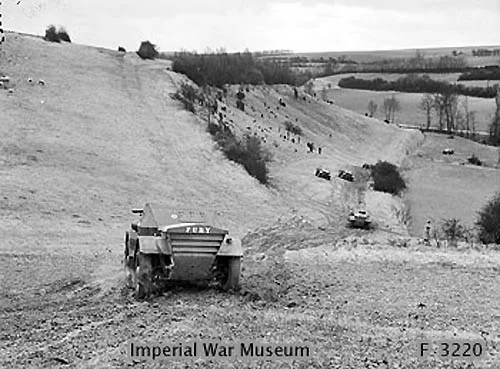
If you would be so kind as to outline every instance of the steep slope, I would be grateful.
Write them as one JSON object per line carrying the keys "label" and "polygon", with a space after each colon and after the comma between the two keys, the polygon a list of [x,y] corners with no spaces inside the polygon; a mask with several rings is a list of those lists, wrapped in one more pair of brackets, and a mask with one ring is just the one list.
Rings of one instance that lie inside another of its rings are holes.
{"label": "steep slope", "polygon": [[[275,217],[278,204],[271,193],[260,185],[241,168],[225,160],[209,136],[190,114],[180,110],[178,104],[168,96],[175,90],[162,62],[143,62],[134,54],[125,54],[75,45],[46,43],[42,39],[11,35],[3,48],[9,59],[2,61],[1,70],[12,78],[15,91],[12,95],[1,93],[3,178],[10,209],[17,214],[22,210],[36,222],[51,218],[48,213],[54,214],[64,208],[63,214],[57,214],[58,222],[65,221],[71,222],[71,214],[78,213],[94,221],[100,217],[107,221],[113,216],[122,216],[128,213],[130,207],[139,205],[148,200],[163,200],[175,207],[212,207],[218,210],[239,210],[228,218],[231,226],[237,226],[257,211],[256,198],[267,204],[258,208],[259,220]],[[20,195],[29,193],[35,191],[26,201],[17,200]],[[37,79],[44,79],[46,86],[36,85]],[[33,78],[36,84],[29,84],[27,78]]]}
{"label": "steep slope", "polygon": [[[254,88],[248,95],[246,113],[235,109],[234,86],[228,93],[226,117],[232,120],[235,131],[256,133],[256,126],[275,128],[266,144],[275,157],[271,166],[272,186],[267,188],[248,175],[242,167],[226,160],[206,131],[204,122],[181,108],[170,96],[185,78],[167,70],[168,61],[141,61],[135,53],[124,53],[72,44],[48,43],[39,38],[10,33],[2,47],[0,72],[9,75],[14,94],[0,91],[0,154],[2,190],[0,205],[3,209],[1,229],[5,235],[2,252],[38,254],[48,251],[76,258],[67,268],[77,275],[97,270],[116,277],[116,259],[96,261],[94,256],[107,251],[119,256],[124,229],[130,220],[129,209],[147,201],[164,202],[176,209],[191,208],[223,212],[220,221],[241,237],[251,230],[297,215],[335,230],[344,229],[346,209],[364,201],[385,226],[398,228],[398,220],[394,219],[392,199],[371,192],[364,198],[364,190],[337,179],[329,183],[313,176],[316,166],[325,166],[333,170],[382,159],[398,162],[418,138],[414,134],[381,124],[311,98],[295,101],[291,87],[284,86]],[[290,120],[304,129],[301,145],[280,138],[285,120]],[[39,281],[49,282],[65,276],[63,269],[46,276],[41,265]],[[323,148],[323,154],[307,154],[305,144],[308,140]],[[279,98],[283,98],[288,107],[277,110]],[[86,266],[80,258],[92,258]],[[13,279],[7,285],[18,285],[17,280]],[[46,85],[37,84],[41,78]]]}
{"label": "steep slope", "polygon": [[[2,242],[0,246],[0,311],[1,329],[0,367],[19,368],[121,368],[125,366],[182,368],[284,367],[279,363],[208,361],[192,363],[165,361],[140,363],[127,359],[125,351],[129,340],[162,344],[187,342],[193,339],[251,340],[283,344],[290,336],[315,348],[314,358],[297,363],[297,368],[378,365],[377,357],[399,368],[415,361],[413,345],[417,334],[452,338],[459,326],[464,337],[479,338],[480,331],[498,332],[497,314],[500,258],[497,254],[433,251],[426,247],[394,250],[384,233],[352,232],[353,237],[339,240],[347,231],[344,226],[346,207],[364,201],[382,227],[403,232],[397,214],[399,202],[366,189],[364,173],[356,166],[382,158],[398,163],[422,138],[417,134],[390,127],[309,98],[297,102],[288,86],[249,88],[246,113],[235,109],[235,87],[229,88],[224,120],[240,135],[246,132],[268,137],[264,145],[275,155],[271,167],[272,187],[264,187],[219,152],[205,130],[203,119],[181,110],[181,105],[169,96],[185,78],[166,70],[166,61],[143,62],[134,55],[76,45],[44,43],[41,39],[9,33],[0,55],[0,72],[10,75],[15,93],[0,90],[0,197]],[[222,221],[244,240],[245,252],[241,293],[232,295],[209,288],[178,287],[142,303],[132,299],[121,271],[123,232],[131,218],[128,210],[147,201],[160,201],[179,207],[223,210]],[[359,180],[351,184],[334,177],[330,182],[314,177],[315,166],[324,166],[332,170],[352,168]],[[301,126],[304,132],[299,145],[283,138],[283,122],[287,119]],[[418,302],[425,302],[429,310],[417,310],[429,325],[423,333],[413,320]],[[322,154],[306,152],[306,141],[322,147]],[[499,356],[496,348],[491,350],[490,362]],[[280,96],[288,107],[277,109]],[[435,361],[422,367],[435,368]],[[498,336],[490,340],[498,347]],[[43,78],[45,86],[35,84]]]}
{"label": "steep slope", "polygon": [[[295,211],[330,229],[343,229],[345,225],[345,216],[350,208],[365,206],[376,215],[379,224],[404,233],[404,227],[394,214],[400,212],[401,204],[390,196],[368,190],[366,183],[367,175],[361,168],[363,163],[374,163],[378,160],[387,160],[399,165],[404,157],[418,146],[423,137],[419,132],[402,130],[392,125],[388,125],[377,120],[363,117],[335,105],[331,105],[307,94],[301,90],[297,99],[294,96],[293,88],[288,86],[245,87],[245,112],[236,109],[236,93],[241,86],[234,86],[228,91],[224,106],[218,110],[223,116],[223,121],[241,136],[245,134],[254,135],[261,138],[263,146],[272,153],[274,159],[271,165],[272,184],[277,188],[287,204],[293,207]],[[360,180],[350,183],[336,178],[337,171],[341,169],[352,169]],[[331,171],[334,178],[329,182],[313,177],[316,167],[324,167]],[[286,121],[299,127],[303,132],[301,136],[286,133]],[[308,152],[307,143],[314,143],[314,152]]]}

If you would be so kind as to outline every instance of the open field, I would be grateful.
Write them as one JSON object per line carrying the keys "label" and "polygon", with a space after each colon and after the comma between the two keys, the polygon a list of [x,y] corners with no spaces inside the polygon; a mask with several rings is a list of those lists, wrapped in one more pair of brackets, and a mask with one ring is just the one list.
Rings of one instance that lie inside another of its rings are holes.
{"label": "open field", "polygon": [[[323,87],[327,87],[327,99],[333,100],[337,105],[363,115],[368,111],[367,108],[369,101],[372,100],[377,104],[378,108],[374,116],[375,119],[384,120],[383,103],[384,99],[389,97],[394,96],[400,101],[401,110],[396,113],[396,124],[415,125],[419,126],[426,124],[426,114],[418,107],[423,95],[419,93],[408,93],[384,91],[372,91],[351,89],[335,88],[328,89],[328,83],[332,83],[332,86],[336,86],[329,79],[336,80],[340,76],[335,76],[335,78],[329,77],[324,78],[329,82],[318,79],[314,80],[317,96],[321,96]],[[470,111],[476,111],[476,131],[487,131],[495,110],[495,103],[494,99],[488,99],[472,97],[467,97]],[[435,127],[438,123],[437,118],[433,111],[432,121],[431,125]],[[464,96],[459,97],[464,102]]]}
{"label": "open field", "polygon": [[[409,182],[409,189],[407,197],[410,201],[411,211],[410,233],[416,236],[421,236],[426,222],[429,218],[437,226],[443,219],[458,218],[464,225],[472,226],[477,219],[477,213],[500,189],[500,169],[496,168],[499,158],[499,149],[483,145],[461,138],[448,139],[446,135],[432,134],[426,134],[423,145],[404,163],[407,167],[406,176]],[[483,163],[482,167],[467,164],[467,160],[474,153]],[[455,151],[454,155],[443,155],[442,150],[449,147]]]}
{"label": "open field", "polygon": [[[495,250],[439,250],[420,245],[418,238],[411,238],[404,223],[402,199],[369,190],[359,176],[361,163],[384,159],[418,172],[418,156],[405,160],[409,152],[435,156],[440,143],[425,140],[421,132],[401,129],[308,96],[301,90],[297,101],[290,86],[258,86],[245,91],[245,112],[235,108],[237,86],[230,86],[218,112],[238,137],[248,133],[259,137],[273,157],[270,167],[271,186],[262,186],[241,167],[225,158],[206,131],[205,110],[199,107],[197,116],[186,111],[171,96],[186,78],[167,70],[168,61],[142,61],[134,54],[76,45],[47,43],[38,38],[9,34],[0,59],[0,71],[12,77],[14,94],[0,89],[0,172],[2,209],[0,259],[2,283],[0,291],[0,367],[13,368],[260,368],[465,368],[465,364],[417,360],[414,347],[418,339],[479,339],[487,355],[474,368],[497,368],[500,364],[500,252]],[[176,209],[197,208],[221,211],[223,224],[243,240],[244,251],[241,292],[230,294],[208,287],[178,286],[146,301],[135,301],[126,285],[122,265],[124,232],[134,218],[128,211],[149,201],[164,202]],[[310,345],[313,356],[284,364],[279,362],[208,360],[195,362],[131,362],[124,351],[129,341],[159,344],[187,342],[194,339],[280,343],[295,342]],[[348,209],[363,206],[376,218],[376,230],[356,230],[345,227]],[[357,179],[352,183],[334,177],[330,182],[313,176],[318,166],[332,170],[353,169]],[[284,138],[284,124],[289,120],[303,129],[300,143]],[[473,176],[459,191],[488,184],[485,177]],[[480,147],[476,153],[489,164],[494,160],[493,154]],[[306,141],[323,148],[322,154],[306,152]],[[27,83],[27,78],[44,79],[45,86]]]}

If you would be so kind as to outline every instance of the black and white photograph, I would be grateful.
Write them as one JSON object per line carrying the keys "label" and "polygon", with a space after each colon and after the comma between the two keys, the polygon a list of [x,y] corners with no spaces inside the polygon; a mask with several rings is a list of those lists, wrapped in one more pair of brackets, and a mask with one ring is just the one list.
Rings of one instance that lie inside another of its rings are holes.
{"label": "black and white photograph", "polygon": [[500,368],[500,1],[496,0],[253,0],[141,0],[0,0],[0,369],[495,369]]}

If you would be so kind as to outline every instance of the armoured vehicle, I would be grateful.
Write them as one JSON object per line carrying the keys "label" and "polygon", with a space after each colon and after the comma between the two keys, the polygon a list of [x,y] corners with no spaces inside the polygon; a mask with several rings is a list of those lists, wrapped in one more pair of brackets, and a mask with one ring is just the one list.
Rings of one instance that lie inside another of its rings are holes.
{"label": "armoured vehicle", "polygon": [[354,177],[352,173],[352,172],[344,170],[339,170],[338,175],[338,177],[342,179],[347,181],[352,182],[354,181]]}
{"label": "armoured vehicle", "polygon": [[356,212],[352,211],[349,213],[348,220],[350,226],[356,228],[370,228],[371,222],[370,216],[368,214],[365,210],[359,210]]}
{"label": "armoured vehicle", "polygon": [[135,290],[136,297],[140,299],[149,296],[151,292],[161,284],[181,281],[188,282],[215,281],[226,290],[239,288],[240,270],[242,254],[241,240],[230,237],[228,230],[216,227],[208,221],[209,216],[204,212],[184,211],[174,212],[165,206],[147,203],[142,209],[133,209],[132,212],[139,215],[139,220],[131,224],[131,229],[125,233],[125,264],[128,274],[128,278]]}
{"label": "armoured vehicle", "polygon": [[442,152],[442,154],[447,155],[452,155],[454,154],[454,150],[449,148],[445,148]]}
{"label": "armoured vehicle", "polygon": [[331,175],[330,171],[327,170],[322,168],[317,168],[315,174],[315,176],[328,180],[331,180]]}

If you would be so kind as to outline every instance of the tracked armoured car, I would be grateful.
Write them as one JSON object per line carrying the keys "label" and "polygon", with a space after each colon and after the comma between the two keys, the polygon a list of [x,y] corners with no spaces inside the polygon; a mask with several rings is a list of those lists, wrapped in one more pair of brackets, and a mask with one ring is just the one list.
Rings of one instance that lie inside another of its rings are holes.
{"label": "tracked armoured car", "polygon": [[330,171],[327,170],[323,168],[317,168],[315,174],[315,176],[328,180],[331,180],[331,175]]}
{"label": "tracked armoured car", "polygon": [[350,227],[355,228],[360,228],[369,229],[371,226],[371,219],[366,210],[359,210],[355,212],[351,210],[348,216],[348,223]]}
{"label": "tracked armoured car", "polygon": [[147,203],[142,209],[133,209],[132,212],[139,215],[139,221],[132,223],[131,228],[125,235],[125,266],[128,273],[128,279],[135,291],[136,297],[140,299],[147,297],[159,286],[171,284],[177,282],[188,282],[215,281],[226,290],[235,289],[239,287],[242,252],[241,240],[230,237],[227,230],[215,227],[209,220],[207,214],[202,212],[186,211],[173,212],[164,206]]}

